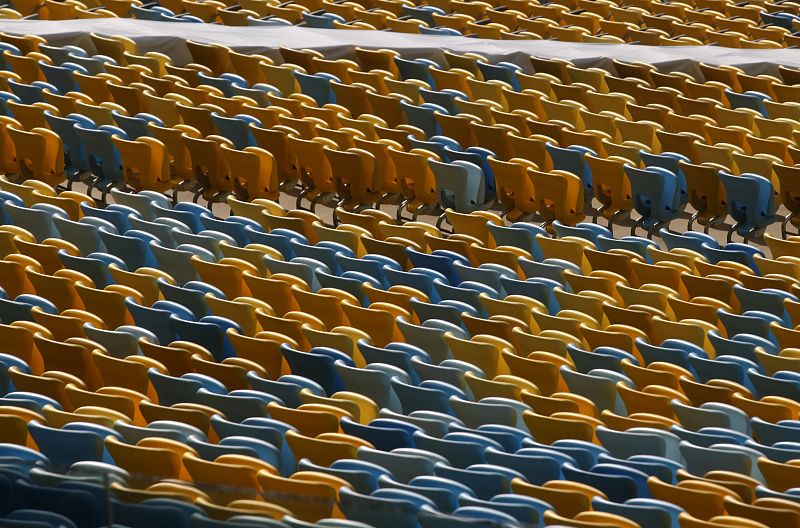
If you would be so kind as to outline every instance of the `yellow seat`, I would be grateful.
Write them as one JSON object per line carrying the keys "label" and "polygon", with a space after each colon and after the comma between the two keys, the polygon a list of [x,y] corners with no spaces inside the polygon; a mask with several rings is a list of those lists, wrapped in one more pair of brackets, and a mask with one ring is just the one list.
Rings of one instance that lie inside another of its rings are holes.
{"label": "yellow seat", "polygon": [[765,457],[760,457],[757,462],[758,467],[765,479],[768,487],[774,491],[783,492],[793,487],[795,487],[800,477],[800,462],[797,460],[791,460],[786,463],[775,462]]}
{"label": "yellow seat", "polygon": [[179,180],[172,177],[168,152],[165,144],[155,138],[143,136],[133,141],[114,136],[112,139],[122,159],[123,169],[127,183],[137,192],[145,190],[160,192],[165,192],[171,190],[177,186]]}
{"label": "yellow seat", "polygon": [[207,487],[209,497],[219,504],[226,504],[238,500],[255,500],[260,498],[260,490],[257,475],[263,472],[267,474],[278,473],[273,467],[257,459],[240,455],[221,455],[214,461],[203,460],[190,451],[182,456],[182,462],[194,483]]}
{"label": "yellow seat", "polygon": [[313,463],[328,466],[337,460],[357,458],[357,448],[362,447],[373,447],[368,442],[351,436],[337,433],[324,433],[315,438],[302,435],[290,430],[286,434],[286,439],[297,461],[307,457]]}
{"label": "yellow seat", "polygon": [[515,493],[540,499],[553,506],[559,514],[570,518],[591,509],[591,498],[596,497],[605,498],[605,494],[595,488],[581,483],[561,480],[547,482],[540,486],[534,485],[517,478],[511,481],[512,489]]}
{"label": "yellow seat", "polygon": [[536,435],[537,441],[547,444],[551,444],[561,439],[575,439],[590,442],[596,441],[594,430],[598,425],[602,425],[601,421],[595,418],[573,413],[555,413],[549,416],[540,415],[526,410],[523,414],[523,420],[532,434]]}
{"label": "yellow seat", "polygon": [[697,481],[684,481],[676,485],[663,482],[655,477],[650,477],[647,482],[649,490],[654,498],[671,502],[681,507],[689,514],[701,519],[709,519],[716,516],[726,514],[723,499],[728,496],[734,496],[733,492],[721,486]]}
{"label": "yellow seat", "polygon": [[566,171],[555,170],[548,173],[537,171],[532,171],[532,178],[539,214],[544,218],[547,226],[556,220],[567,225],[574,225],[580,222],[585,218],[584,207],[584,190],[583,185],[579,177]]}
{"label": "yellow seat", "polygon": [[262,471],[258,475],[258,480],[264,497],[267,501],[281,506],[292,512],[296,518],[309,522],[315,522],[323,518],[330,518],[337,510],[338,490],[343,486],[350,487],[349,483],[335,476],[311,471],[298,471],[288,478]]}
{"label": "yellow seat", "polygon": [[[105,444],[116,465],[130,472],[133,477],[127,482],[134,487],[144,488],[151,484],[167,479],[176,479],[182,476],[182,468],[181,455],[178,451],[163,447],[147,447],[145,440],[139,442],[140,445],[126,444],[111,435],[105,438]],[[189,448],[184,446],[186,451],[191,452]]]}
{"label": "yellow seat", "polygon": [[20,175],[23,179],[33,179],[42,181],[54,187],[65,180],[63,147],[59,136],[47,128],[34,128],[28,132],[11,127],[7,127],[7,131],[15,145]]}

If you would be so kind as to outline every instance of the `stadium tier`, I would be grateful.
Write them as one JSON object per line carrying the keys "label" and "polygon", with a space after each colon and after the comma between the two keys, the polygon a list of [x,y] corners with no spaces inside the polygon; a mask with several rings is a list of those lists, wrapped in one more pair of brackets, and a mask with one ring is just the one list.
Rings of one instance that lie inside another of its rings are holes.
{"label": "stadium tier", "polygon": [[[441,49],[435,61],[412,51],[354,46],[349,54],[283,46],[265,54],[175,37],[182,48],[154,50],[151,40],[97,32],[81,34],[75,46],[55,37],[15,33],[4,19],[0,39],[0,527],[15,528],[370,528],[800,528],[800,70],[776,63],[743,67],[700,62],[687,69],[607,58],[601,68],[550,56],[496,61],[488,54]],[[2,17],[50,20],[103,17],[232,25],[286,25],[512,39],[758,48],[792,47],[800,4],[714,0],[662,3],[649,1],[497,2],[370,0],[355,2],[248,0],[232,6],[215,0],[63,2],[33,0],[0,9]]]}

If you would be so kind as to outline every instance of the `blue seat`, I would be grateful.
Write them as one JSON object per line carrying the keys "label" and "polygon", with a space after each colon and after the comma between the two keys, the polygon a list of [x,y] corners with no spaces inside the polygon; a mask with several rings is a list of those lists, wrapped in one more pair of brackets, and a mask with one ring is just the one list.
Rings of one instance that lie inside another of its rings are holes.
{"label": "blue seat", "polygon": [[130,528],[164,528],[171,526],[178,528],[190,528],[189,519],[191,515],[205,515],[199,507],[171,499],[149,499],[136,504],[123,502],[112,498],[111,507],[114,521]]}
{"label": "blue seat", "polygon": [[718,317],[727,331],[728,335],[749,334],[768,340],[777,345],[777,341],[770,328],[770,324],[774,322],[780,325],[782,319],[769,313],[755,310],[747,311],[741,314],[731,313],[719,308],[717,312]]}
{"label": "blue seat", "polygon": [[670,503],[653,499],[631,499],[623,503],[619,503],[594,496],[592,500],[592,506],[594,510],[618,515],[631,520],[640,525],[655,528],[679,528],[678,517],[683,509]]}
{"label": "blue seat", "polygon": [[434,286],[436,282],[447,283],[446,277],[440,273],[426,268],[413,268],[409,271],[397,270],[389,268],[384,268],[384,273],[388,281],[392,286],[397,285],[405,285],[419,290],[426,294],[431,302],[438,302],[442,300]]}
{"label": "blue seat", "polygon": [[420,361],[430,363],[431,359],[425,351],[418,347],[405,343],[391,343],[384,348],[376,347],[363,341],[359,341],[357,346],[360,352],[368,364],[375,363],[383,363],[397,367],[404,371],[409,377],[413,384],[419,384],[420,380],[412,363],[412,358],[416,358]]}
{"label": "blue seat", "polygon": [[58,134],[62,141],[65,157],[66,175],[70,183],[76,180],[88,179],[90,168],[89,160],[84,146],[81,139],[77,134],[74,127],[77,123],[86,128],[94,128],[94,124],[86,117],[80,114],[70,114],[65,117],[56,116],[45,110],[45,117],[51,129]]}
{"label": "blue seat", "polygon": [[454,115],[459,113],[457,102],[459,100],[468,100],[468,97],[463,92],[453,89],[445,89],[440,91],[421,88],[419,90],[420,94],[426,102],[434,104],[445,108],[448,114]]}
{"label": "blue seat", "polygon": [[540,262],[544,259],[541,249],[536,241],[537,235],[549,236],[546,230],[537,225],[526,222],[516,222],[508,226],[501,226],[489,221],[486,225],[497,246],[508,246],[517,247],[523,249],[531,254],[535,261]]}
{"label": "blue seat", "polygon": [[437,476],[447,478],[463,484],[472,490],[477,498],[484,500],[490,500],[497,495],[510,493],[511,489],[511,480],[519,477],[519,473],[512,470],[486,464],[479,464],[463,469],[438,464],[435,469]]}
{"label": "blue seat", "polygon": [[[59,91],[55,86],[50,83],[42,81],[35,81],[30,84],[19,82],[9,79],[8,84],[13,94],[19,97],[21,103],[28,105],[44,102],[43,93],[44,90],[57,94]],[[13,103],[10,107],[13,107]]]}
{"label": "blue seat", "polygon": [[150,130],[148,126],[151,123],[158,126],[163,127],[163,121],[155,115],[144,113],[139,113],[133,116],[124,115],[115,110],[111,112],[116,122],[118,127],[125,131],[129,139],[133,140],[142,137],[151,136]]}
{"label": "blue seat", "polygon": [[[384,493],[391,490],[378,490],[369,496],[354,492],[345,487],[340,489],[340,507],[345,516],[349,519],[363,522],[373,526],[387,525],[398,528],[417,528],[417,515],[422,504],[434,506],[432,502],[420,495],[414,500],[409,500],[415,495],[407,491],[407,495]],[[379,496],[378,492],[385,492]]]}
{"label": "blue seat", "polygon": [[61,208],[48,204],[43,203],[35,204],[29,208],[12,201],[6,200],[3,204],[3,208],[5,212],[10,218],[8,223],[14,225],[21,227],[29,232],[33,235],[37,242],[41,242],[49,238],[60,238],[60,235],[53,221],[53,217],[58,216],[68,216]]}
{"label": "blue seat", "polygon": [[303,15],[304,25],[307,27],[323,29],[334,29],[334,21],[337,21],[343,24],[347,21],[340,16],[332,13],[327,13],[313,14],[309,12],[304,12]]}
{"label": "blue seat", "polygon": [[[603,469],[611,464],[601,464],[596,466],[597,470],[593,467],[591,471],[586,471],[567,464],[562,468],[565,478],[571,480],[592,486],[603,492],[612,501],[619,503],[637,497],[642,485],[637,485],[637,480],[623,471],[625,468],[615,467],[620,472],[612,471],[607,472]],[[646,480],[647,476],[642,473],[638,472],[646,490]],[[645,492],[645,497],[649,497],[649,492]]]}
{"label": "blue seat", "polygon": [[74,128],[76,134],[83,144],[89,163],[91,171],[97,178],[90,187],[90,191],[95,188],[99,189],[102,193],[101,200],[112,187],[119,187],[124,184],[125,178],[122,169],[121,157],[111,138],[116,135],[123,139],[128,139],[126,133],[120,128],[109,125],[102,125],[96,128],[89,128],[77,122]]}
{"label": "blue seat", "polygon": [[31,509],[48,511],[57,514],[62,515],[74,523],[77,528],[94,528],[105,520],[105,505],[98,504],[90,493],[82,490],[76,490],[52,487],[35,486],[21,479],[16,481],[14,491],[18,508],[23,509]]}
{"label": "blue seat", "polygon": [[756,369],[750,369],[747,374],[755,389],[755,393],[762,398],[765,396],[780,396],[791,399],[795,401],[800,401],[800,373],[785,371],[776,372],[774,376],[767,376],[758,372]]}
{"label": "blue seat", "polygon": [[100,218],[112,224],[116,229],[118,233],[124,233],[132,229],[128,218],[132,216],[136,217],[140,216],[138,212],[130,207],[118,204],[110,204],[105,207],[100,208],[89,205],[85,202],[79,204],[84,215]]}
{"label": "blue seat", "polygon": [[513,63],[503,61],[495,63],[491,63],[483,61],[478,61],[477,65],[483,76],[484,80],[498,80],[507,83],[512,87],[514,91],[520,91],[521,87],[518,79],[516,73],[524,73],[521,67]]}
{"label": "blue seat", "polygon": [[299,84],[303,93],[313,98],[319,107],[332,103],[336,103],[336,97],[330,86],[331,81],[341,82],[339,78],[333,75],[325,73],[319,73],[311,75],[295,71],[295,77]]}
{"label": "blue seat", "polygon": [[412,60],[404,59],[399,56],[395,56],[394,60],[397,67],[403,80],[416,79],[426,82],[430,86],[435,89],[436,85],[434,80],[430,73],[430,67],[439,68],[438,64],[430,60],[420,58]]}
{"label": "blue seat", "polygon": [[232,141],[236,149],[243,150],[250,146],[257,146],[256,140],[250,131],[251,125],[263,128],[261,121],[254,117],[244,114],[238,114],[232,117],[228,117],[220,115],[216,112],[212,112],[211,117],[218,130],[220,135]]}
{"label": "blue seat", "polygon": [[414,411],[421,410],[429,410],[439,412],[450,415],[454,415],[453,411],[449,403],[450,396],[460,394],[462,398],[466,396],[455,387],[442,382],[428,380],[421,382],[419,386],[415,386],[403,383],[394,378],[391,382],[392,388],[397,395],[404,413],[408,414]]}
{"label": "blue seat", "polygon": [[720,175],[720,179],[725,189],[729,214],[736,223],[729,230],[727,239],[730,243],[734,232],[747,239],[758,237],[768,226],[776,221],[776,214],[775,193],[771,181],[759,175],[747,173],[735,176],[722,171]]}
{"label": "blue seat", "polygon": [[159,280],[158,283],[159,288],[165,300],[174,302],[182,305],[189,310],[197,320],[211,314],[210,310],[206,301],[206,295],[210,294],[218,299],[225,299],[224,294],[217,288],[209,284],[198,281],[191,281],[187,282],[182,286],[177,286],[169,283],[163,280]]}
{"label": "blue seat", "polygon": [[591,200],[595,195],[591,170],[585,156],[588,154],[597,157],[597,153],[590,148],[579,145],[571,145],[565,148],[557,146],[552,143],[547,143],[546,146],[547,151],[552,160],[554,169],[567,171],[581,178],[584,189],[584,197],[587,207],[591,204]]}
{"label": "blue seat", "polygon": [[414,105],[402,99],[400,103],[401,108],[406,115],[406,119],[409,124],[422,130],[427,138],[433,137],[441,134],[441,128],[436,118],[436,112],[447,115],[448,111],[442,106],[426,102],[419,105]]}
{"label": "blue seat", "polygon": [[661,167],[652,166],[645,169],[638,169],[626,164],[625,171],[630,181],[634,207],[642,217],[634,223],[630,235],[634,235],[637,227],[642,226],[647,232],[649,238],[662,227],[668,227],[669,223],[681,213],[682,209],[680,202],[681,196],[678,177],[675,173]]}
{"label": "blue seat", "polygon": [[751,425],[753,429],[754,437],[764,444],[771,445],[781,442],[792,442],[796,441],[800,432],[800,421],[796,420],[784,420],[777,423],[771,423],[754,416],[751,420]]}
{"label": "blue seat", "polygon": [[747,91],[743,93],[738,93],[726,88],[724,92],[730,104],[733,109],[743,108],[757,111],[764,117],[769,117],[769,113],[763,101],[772,101],[771,97],[763,93],[755,91]]}
{"label": "blue seat", "polygon": [[28,509],[17,509],[9,514],[5,519],[0,519],[0,526],[7,528],[50,528],[54,527],[63,528],[78,528],[68,517],[47,511]]}
{"label": "blue seat", "polygon": [[413,436],[412,429],[419,429],[400,422],[390,423],[383,427],[370,424],[360,424],[344,417],[341,421],[341,427],[343,432],[363,439],[369,441],[375,448],[387,451],[398,448],[411,447],[416,447]]}
{"label": "blue seat", "polygon": [[232,320],[217,316],[212,315],[204,317],[197,321],[190,320],[172,316],[171,321],[176,333],[181,340],[189,341],[203,346],[210,351],[218,363],[227,358],[235,357],[236,353],[228,339],[226,333],[228,329],[234,329],[237,333],[241,333],[241,328]]}
{"label": "blue seat", "polygon": [[685,174],[680,163],[691,163],[690,159],[683,155],[675,152],[664,152],[657,154],[644,151],[640,151],[640,157],[646,168],[655,167],[660,167],[669,171],[676,175],[678,179],[679,199],[680,209],[682,210],[688,201],[688,186]]}
{"label": "blue seat", "polygon": [[282,344],[281,353],[288,364],[293,374],[303,376],[315,381],[322,387],[329,396],[344,389],[343,383],[334,366],[335,361],[342,361],[350,366],[354,365],[351,358],[342,352],[326,347],[314,347],[308,353],[292,349],[288,344]]}
{"label": "blue seat", "polygon": [[506,526],[512,526],[515,520],[512,516],[493,510],[481,507],[459,508],[458,513],[453,515],[436,512],[432,510],[421,510],[418,517],[421,528],[500,528]]}
{"label": "blue seat", "polygon": [[489,163],[487,159],[496,157],[495,153],[485,148],[476,146],[471,146],[462,151],[458,150],[454,151],[448,149],[448,156],[451,162],[458,160],[468,162],[480,167],[484,175],[486,200],[490,200],[496,198],[496,187],[495,178],[492,167]]}
{"label": "blue seat", "polygon": [[178,202],[173,208],[165,207],[157,203],[153,204],[153,210],[157,217],[164,217],[173,219],[184,223],[194,233],[198,233],[202,231],[204,227],[201,221],[201,217],[210,217],[212,215],[208,208],[202,206],[191,202]]}
{"label": "blue seat", "polygon": [[133,271],[143,267],[157,268],[158,264],[150,249],[152,243],[160,244],[161,242],[157,237],[147,232],[131,229],[127,231],[122,235],[101,229],[99,235],[108,251],[110,253],[122,259],[125,267]]}
{"label": "blue seat", "polygon": [[521,473],[530,484],[541,485],[550,480],[559,480],[563,478],[560,462],[553,457],[531,454],[507,453],[491,448],[487,448],[485,452],[485,456],[488,463],[513,469]]}

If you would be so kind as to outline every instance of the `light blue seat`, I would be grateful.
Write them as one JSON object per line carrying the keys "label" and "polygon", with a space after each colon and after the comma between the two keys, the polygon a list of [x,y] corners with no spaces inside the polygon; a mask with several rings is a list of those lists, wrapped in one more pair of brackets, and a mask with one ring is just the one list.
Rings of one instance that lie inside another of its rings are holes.
{"label": "light blue seat", "polygon": [[[648,263],[653,263],[647,252],[647,248],[652,246],[659,247],[653,241],[643,237],[629,235],[618,238],[613,238],[599,235],[596,240],[597,247],[603,251],[608,251],[615,248],[628,250],[638,254]],[[660,230],[659,234],[664,238],[663,232],[668,230]]]}
{"label": "light blue seat", "polygon": [[[673,441],[668,442],[665,436],[669,432],[660,432],[643,428],[635,428],[625,431],[618,431],[599,426],[596,431],[597,436],[601,443],[613,456],[624,459],[637,455],[649,455],[665,457],[680,460],[680,454],[677,450],[679,439],[675,436]],[[674,450],[671,454],[670,449]]]}
{"label": "light blue seat", "polygon": [[677,248],[684,248],[692,250],[702,254],[708,248],[719,248],[719,244],[715,238],[709,234],[693,231],[687,231],[681,234],[675,233],[666,229],[659,230],[659,235],[665,243],[667,251]]}
{"label": "light blue seat", "polygon": [[[204,84],[212,86],[220,90],[227,97],[232,97],[235,95],[232,88],[233,86],[248,87],[248,83],[244,78],[237,74],[228,72],[224,73],[217,77],[205,73],[201,71],[197,73],[200,84]],[[214,114],[212,111],[212,119]]]}
{"label": "light blue seat", "polygon": [[51,58],[54,64],[60,64],[72,61],[76,56],[83,57],[87,57],[87,52],[83,49],[77,46],[70,45],[66,46],[55,46],[40,44],[38,48],[40,52]]}
{"label": "light blue seat", "polygon": [[157,244],[174,250],[178,244],[174,237],[173,230],[185,232],[190,232],[189,228],[181,222],[168,218],[157,218],[154,222],[136,218],[130,218],[130,223],[134,230],[145,232],[159,239]]}
{"label": "light blue seat", "polygon": [[418,384],[420,379],[412,362],[412,358],[416,358],[421,362],[431,363],[431,358],[423,349],[407,343],[391,343],[384,348],[374,346],[363,341],[359,341],[357,345],[367,364],[387,364],[400,369],[407,375],[412,384]]}
{"label": "light blue seat", "polygon": [[[439,204],[442,209],[451,209],[461,213],[468,213],[488,207],[486,192],[486,178],[480,167],[472,163],[458,160],[448,164],[430,159],[428,163],[432,170],[436,181],[437,190],[439,197]],[[439,224],[443,221],[444,215],[440,219]]]}
{"label": "light blue seat", "polygon": [[697,431],[707,427],[713,427],[731,429],[745,434],[749,433],[749,423],[746,414],[738,408],[718,402],[707,402],[698,407],[684,404],[677,400],[672,400],[671,405],[674,413],[679,419],[682,426],[688,429]]}
{"label": "light blue seat", "polygon": [[[31,311],[35,308],[49,314],[58,315],[59,311],[55,304],[41,296],[30,294],[21,294],[13,300],[5,298],[0,298],[0,320],[5,324],[9,325],[17,321],[34,321]],[[6,356],[0,356],[1,359]]]}
{"label": "light blue seat", "polygon": [[78,271],[88,276],[93,281],[95,288],[104,288],[109,285],[115,283],[109,271],[109,265],[114,265],[121,269],[125,269],[125,261],[108,253],[94,253],[90,254],[86,257],[75,256],[71,255],[64,250],[59,250],[58,255],[65,267],[71,269]]}
{"label": "light blue seat", "polygon": [[638,366],[638,360],[631,354],[625,351],[611,347],[599,347],[590,352],[581,349],[573,345],[567,345],[567,351],[574,364],[577,371],[584,374],[595,369],[604,369],[622,373],[620,362],[625,359]]}
{"label": "light blue seat", "polygon": [[704,427],[697,431],[693,431],[679,426],[675,425],[670,427],[670,431],[681,439],[698,446],[709,447],[717,444],[736,443],[743,445],[749,437],[747,435],[734,431],[726,427]]}
{"label": "light blue seat", "polygon": [[453,151],[448,148],[448,156],[450,161],[462,161],[471,163],[481,168],[485,182],[485,199],[488,201],[496,198],[496,184],[492,166],[488,162],[488,158],[495,158],[496,154],[488,149],[477,146],[470,146],[463,150],[457,150]]}
{"label": "light blue seat", "polygon": [[313,14],[309,12],[304,12],[303,15],[304,25],[307,27],[323,29],[334,29],[334,21],[337,21],[343,24],[347,22],[341,16],[331,13],[327,13]]}
{"label": "light blue seat", "polygon": [[114,188],[111,193],[115,203],[129,207],[138,212],[142,220],[151,222],[156,221],[157,216],[157,212],[154,208],[154,203],[163,208],[171,208],[171,199],[164,194],[152,191],[145,190],[134,193],[132,192],[125,192]]}
{"label": "light blue seat", "polygon": [[380,477],[380,488],[386,488],[401,489],[422,495],[432,501],[440,511],[447,512],[451,512],[459,507],[459,495],[472,495],[472,491],[468,488],[460,484],[440,477],[424,476],[417,477],[407,484],[395,481],[388,476]]}
{"label": "light blue seat", "polygon": [[741,474],[750,475],[752,467],[751,459],[747,455],[733,451],[721,449],[719,444],[709,447],[696,446],[685,441],[680,444],[681,453],[686,461],[686,467],[689,472],[696,475],[704,475],[710,471],[730,471]]}
{"label": "light blue seat", "polygon": [[100,218],[112,224],[118,233],[124,233],[131,229],[129,218],[139,216],[139,213],[135,210],[122,204],[110,204],[102,208],[93,207],[84,202],[80,204],[82,212],[86,216],[90,216]]}
{"label": "light blue seat", "polygon": [[192,258],[196,256],[208,262],[212,262],[216,261],[215,256],[210,252],[200,247],[188,244],[182,244],[173,249],[157,244],[152,244],[150,249],[158,264],[158,268],[169,274],[179,285],[192,281],[198,280],[199,276],[192,264]]}
{"label": "light blue seat", "polygon": [[405,100],[400,100],[400,106],[405,114],[408,124],[416,127],[423,131],[426,137],[436,136],[441,134],[441,128],[435,116],[438,113],[447,115],[448,111],[443,107],[432,103],[425,102],[420,105],[411,104]]}
{"label": "light blue seat", "polygon": [[225,299],[224,293],[217,288],[201,281],[190,281],[181,286],[174,285],[164,280],[158,279],[158,286],[165,300],[174,302],[182,305],[190,311],[197,320],[211,314],[205,298],[209,294],[219,299]]}
{"label": "light blue seat", "polygon": [[549,235],[543,227],[527,222],[516,222],[508,226],[502,226],[498,225],[493,222],[488,222],[487,227],[497,246],[508,246],[517,247],[523,249],[531,254],[535,261],[540,262],[544,259],[541,249],[536,241],[538,235],[549,237]]}
{"label": "light blue seat", "polygon": [[[457,141],[448,136],[438,135],[433,135],[427,136],[427,140],[419,139],[409,133],[407,140],[410,148],[419,148],[430,151],[438,156],[442,162],[450,162],[449,154],[454,151],[462,149]],[[430,108],[424,112],[420,111],[419,119],[424,121],[424,123],[418,123],[426,126],[436,128],[437,124],[429,121]],[[411,109],[412,115],[416,112]],[[427,104],[433,105],[432,102]]]}
{"label": "light blue seat", "polygon": [[729,229],[727,241],[731,242],[734,231],[746,240],[760,236],[768,226],[776,221],[776,215],[775,192],[771,181],[759,175],[747,173],[735,176],[724,172],[720,172],[720,179],[726,192],[729,215],[737,223]]}
{"label": "light blue seat", "polygon": [[372,366],[368,365],[361,369],[348,366],[343,363],[336,363],[335,368],[340,376],[347,391],[363,394],[371,399],[382,409],[388,409],[398,413],[402,410],[399,399],[392,389],[390,381],[393,377],[397,377],[406,383],[410,382],[408,374],[401,369],[387,364],[376,364]]}
{"label": "light blue seat", "polygon": [[498,443],[485,437],[471,433],[449,433],[442,438],[435,438],[421,432],[416,432],[413,437],[418,447],[445,457],[454,467],[466,468],[474,464],[481,464],[486,463],[485,450],[489,447],[502,451],[502,446]]}
{"label": "light blue seat", "polygon": [[69,217],[64,210],[56,206],[43,203],[35,204],[29,208],[10,201],[5,201],[3,207],[6,213],[10,216],[12,224],[21,227],[29,232],[35,237],[37,242],[41,242],[49,238],[61,238],[53,219],[56,216]]}

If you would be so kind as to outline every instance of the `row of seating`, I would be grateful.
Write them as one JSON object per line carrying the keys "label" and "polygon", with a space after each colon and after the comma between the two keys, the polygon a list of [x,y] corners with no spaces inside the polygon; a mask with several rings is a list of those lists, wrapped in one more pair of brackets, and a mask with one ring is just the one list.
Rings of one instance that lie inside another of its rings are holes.
{"label": "row of seating", "polygon": [[[631,230],[644,227],[650,236],[682,214],[688,203],[696,210],[688,227],[697,219],[707,230],[730,216],[729,241],[735,232],[749,240],[780,220],[784,238],[790,225],[800,224],[794,141],[799,117],[775,117],[796,109],[792,101],[770,104],[770,96],[752,91],[735,92],[758,82],[764,91],[776,94],[790,85],[724,68],[703,67],[704,85],[633,64],[614,64],[624,77],[578,69],[562,62],[530,59],[540,72],[530,76],[508,62],[493,65],[473,57],[449,55],[448,59],[460,67],[443,70],[425,60],[406,61],[392,53],[360,51],[362,62],[373,61],[366,72],[349,60],[329,61],[307,51],[281,50],[291,62],[277,67],[264,57],[241,55],[221,47],[188,42],[198,66],[175,68],[165,56],[132,54],[127,40],[94,36],[95,46],[117,59],[44,45],[38,38],[7,39],[3,132],[4,169],[53,184],[87,180],[105,196],[109,188],[127,185],[136,190],[169,191],[190,190],[214,204],[232,192],[242,199],[269,198],[299,183],[302,189],[297,204],[331,201],[351,211],[386,202],[398,204],[397,217],[453,209],[464,213],[498,204],[511,219],[538,217],[573,225],[589,214],[606,217],[611,225],[634,209],[641,215]],[[708,98],[690,99],[691,85],[718,92],[719,100],[707,109],[716,119],[698,117]],[[680,81],[684,95],[665,85],[664,78]],[[684,109],[685,116],[667,111],[673,103]],[[402,81],[380,71],[395,69]],[[630,93],[610,91],[615,82]],[[96,74],[71,60],[93,65]],[[720,90],[723,77],[732,88]],[[782,204],[790,214],[776,214]],[[523,88],[523,81],[541,89]]]}

